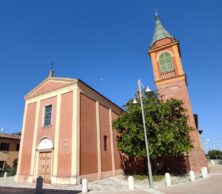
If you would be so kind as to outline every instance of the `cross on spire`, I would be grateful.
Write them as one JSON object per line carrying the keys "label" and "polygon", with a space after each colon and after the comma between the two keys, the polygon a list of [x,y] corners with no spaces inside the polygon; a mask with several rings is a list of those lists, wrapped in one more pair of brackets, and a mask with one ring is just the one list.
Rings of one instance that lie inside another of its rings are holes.
{"label": "cross on spire", "polygon": [[162,24],[158,15],[157,10],[155,10],[155,16],[156,14],[155,23],[155,33],[154,31],[153,39],[151,45],[152,45],[157,41],[164,38],[174,38],[165,28]]}
{"label": "cross on spire", "polygon": [[155,11],[155,16],[158,17],[158,13],[156,8]]}

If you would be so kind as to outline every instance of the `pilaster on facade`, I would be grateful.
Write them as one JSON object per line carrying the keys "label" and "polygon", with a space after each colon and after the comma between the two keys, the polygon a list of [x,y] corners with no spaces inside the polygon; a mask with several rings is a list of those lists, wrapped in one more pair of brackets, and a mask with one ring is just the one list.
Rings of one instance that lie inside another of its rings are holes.
{"label": "pilaster on facade", "polygon": [[98,168],[98,179],[101,179],[102,177],[102,168],[101,159],[102,161],[101,156],[101,144],[100,129],[100,118],[99,107],[99,103],[100,102],[96,101],[96,117],[97,133],[97,152]]}
{"label": "pilaster on facade", "polygon": [[19,153],[18,162],[17,172],[15,178],[16,181],[18,181],[20,173],[21,164],[21,160],[23,149],[23,147],[25,132],[26,118],[27,114],[27,104],[25,101],[25,104],[23,116],[23,121],[22,126],[23,124],[22,128],[20,145],[20,149]]}
{"label": "pilaster on facade", "polygon": [[173,52],[174,52],[175,59],[178,69],[178,74],[181,75],[179,74],[184,74],[183,68],[181,62],[180,55],[178,50],[178,46],[176,45],[175,45],[171,48],[173,48]]}
{"label": "pilaster on facade", "polygon": [[40,106],[40,102],[38,99],[37,103],[35,117],[34,133],[33,138],[32,151],[31,156],[32,154],[31,160],[30,175],[31,177],[32,175],[33,179],[37,177],[35,168],[34,168],[36,161],[37,158],[36,157],[37,153],[36,155],[37,138],[37,134],[39,119],[39,112]]}
{"label": "pilaster on facade", "polygon": [[71,175],[70,182],[71,184],[75,184],[80,183],[80,91],[77,85],[75,85],[75,86],[73,89],[73,107],[72,109],[73,113],[72,124],[72,145],[71,166]]}
{"label": "pilaster on facade", "polygon": [[156,81],[160,79],[159,76],[157,62],[156,58],[156,54],[154,53],[152,53],[150,54],[152,63],[154,77],[154,81]]}
{"label": "pilaster on facade", "polygon": [[57,106],[56,113],[56,120],[55,129],[54,146],[54,153],[53,158],[52,175],[53,177],[57,177],[58,163],[58,156],[59,140],[59,135],[60,121],[61,105],[61,94],[58,94],[57,97],[56,108]]}
{"label": "pilaster on facade", "polygon": [[112,111],[113,110],[109,109],[109,114],[110,128],[110,135],[111,149],[112,164],[112,175],[115,176],[115,161],[114,146],[114,140],[113,136],[114,138],[113,134],[114,136],[113,132],[112,121]]}

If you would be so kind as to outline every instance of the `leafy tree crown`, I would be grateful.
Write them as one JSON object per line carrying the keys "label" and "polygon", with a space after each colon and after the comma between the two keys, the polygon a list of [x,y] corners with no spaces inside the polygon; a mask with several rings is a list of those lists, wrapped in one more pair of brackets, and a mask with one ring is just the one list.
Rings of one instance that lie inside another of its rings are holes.
{"label": "leafy tree crown", "polygon": [[[153,159],[157,158],[161,156],[172,155],[179,155],[188,153],[192,148],[192,143],[189,135],[191,130],[193,130],[188,124],[188,117],[186,113],[186,110],[183,105],[183,101],[175,99],[169,99],[165,101],[161,100],[155,92],[150,92],[148,93],[144,93],[143,99],[145,116],[146,124],[147,136],[149,144],[149,148],[150,156]],[[141,107],[140,103],[133,104],[133,99],[130,99],[125,106],[125,112],[116,120],[113,123],[114,128],[117,130],[118,134],[117,140],[118,148],[120,151],[130,156],[139,157],[145,157],[146,153],[144,135],[143,124],[142,120]]]}

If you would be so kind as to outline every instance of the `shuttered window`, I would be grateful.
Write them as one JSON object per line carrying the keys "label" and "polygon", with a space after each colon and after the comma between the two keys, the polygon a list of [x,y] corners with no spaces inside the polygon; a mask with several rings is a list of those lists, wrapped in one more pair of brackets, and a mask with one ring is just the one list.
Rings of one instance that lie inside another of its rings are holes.
{"label": "shuttered window", "polygon": [[161,73],[163,73],[170,72],[174,70],[173,63],[171,55],[167,52],[165,52],[161,54],[159,58],[160,68]]}

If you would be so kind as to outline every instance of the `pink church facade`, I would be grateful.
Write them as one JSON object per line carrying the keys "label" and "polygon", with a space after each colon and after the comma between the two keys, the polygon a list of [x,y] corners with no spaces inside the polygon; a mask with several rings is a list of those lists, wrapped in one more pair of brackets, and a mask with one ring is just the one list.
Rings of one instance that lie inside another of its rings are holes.
{"label": "pink church facade", "polygon": [[60,78],[50,76],[25,96],[25,104],[21,142],[19,157],[18,168],[16,177],[17,181],[21,181],[34,182],[38,176],[42,176],[45,183],[60,184],[79,184],[82,178],[86,178],[92,180],[104,178],[122,173],[121,168],[121,161],[116,142],[117,133],[112,127],[112,121],[121,114],[123,110],[105,97],[80,80],[76,79]]}

